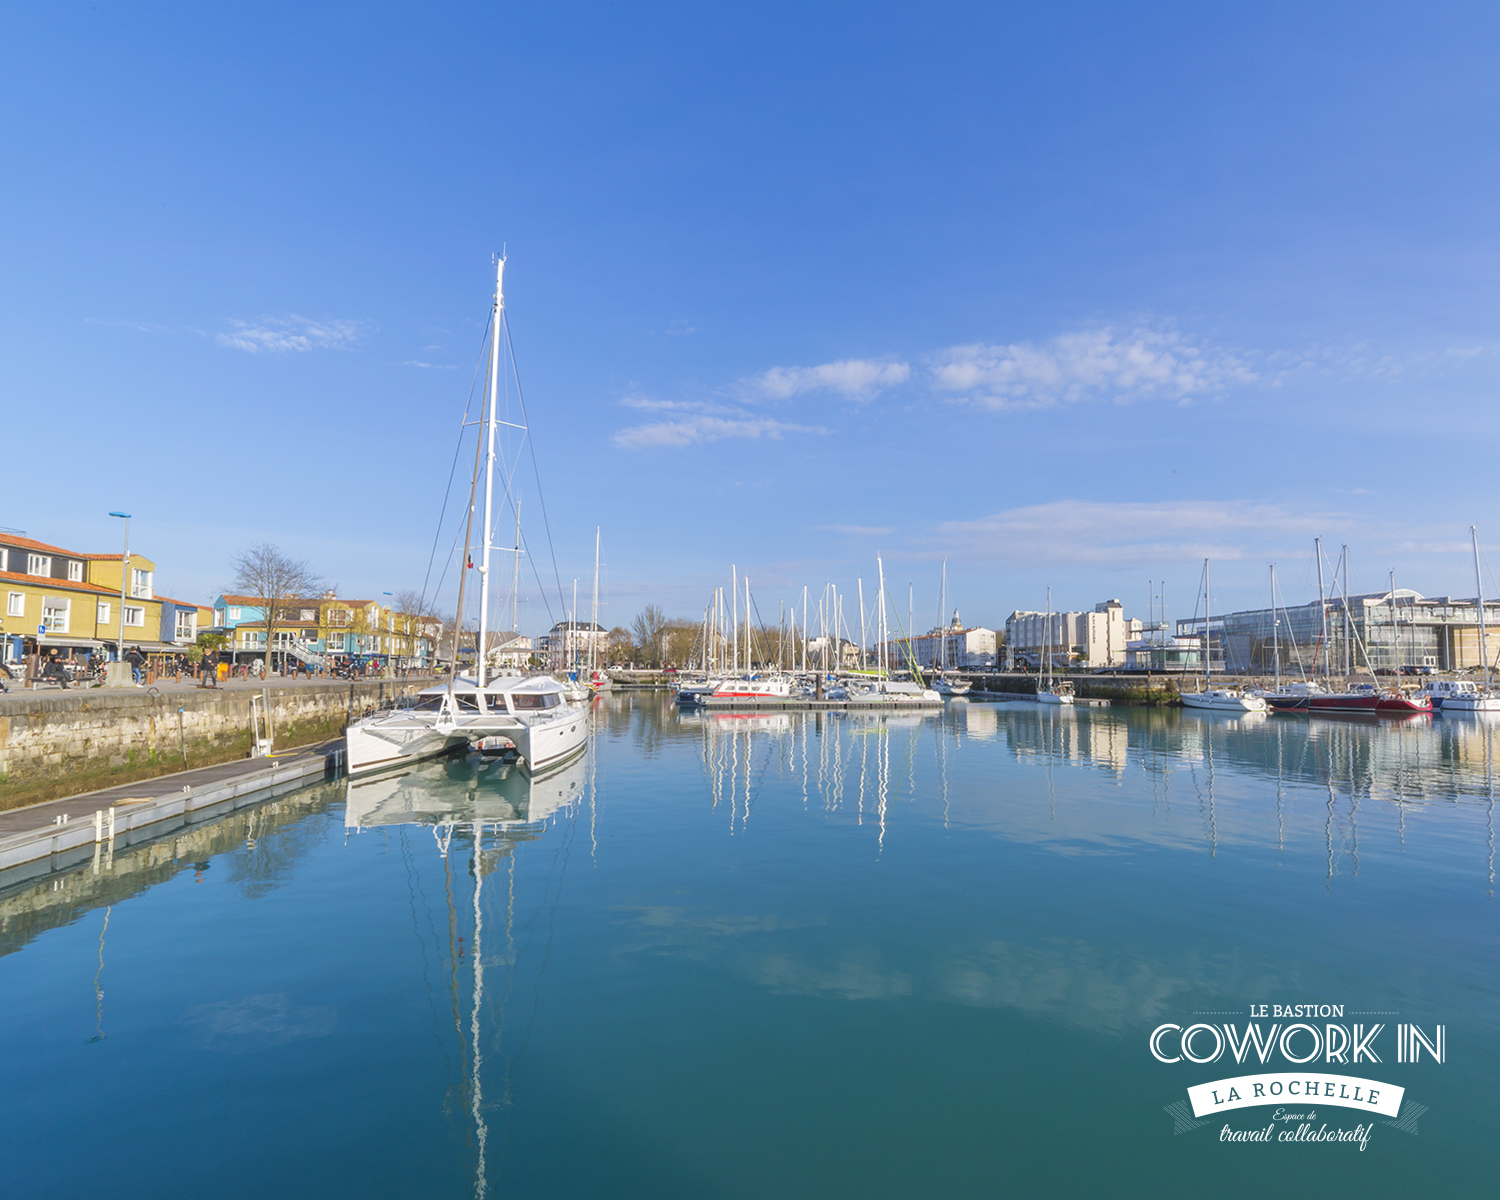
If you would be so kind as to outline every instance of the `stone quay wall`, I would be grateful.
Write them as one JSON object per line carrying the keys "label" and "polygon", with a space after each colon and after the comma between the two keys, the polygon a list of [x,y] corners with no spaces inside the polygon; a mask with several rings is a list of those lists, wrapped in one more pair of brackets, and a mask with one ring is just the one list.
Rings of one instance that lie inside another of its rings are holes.
{"label": "stone quay wall", "polygon": [[14,782],[81,769],[143,765],[184,758],[195,766],[204,752],[220,754],[238,743],[248,744],[254,699],[260,699],[276,751],[289,747],[288,736],[302,730],[314,737],[336,735],[348,720],[432,684],[430,678],[395,679],[211,689],[179,688],[122,692],[60,691],[6,696],[0,707],[0,776]]}

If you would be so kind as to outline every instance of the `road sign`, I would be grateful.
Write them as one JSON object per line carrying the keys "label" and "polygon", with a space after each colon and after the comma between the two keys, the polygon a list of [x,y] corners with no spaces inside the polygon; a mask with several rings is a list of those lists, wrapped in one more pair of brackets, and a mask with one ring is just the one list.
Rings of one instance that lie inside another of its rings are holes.
{"label": "road sign", "polygon": [[40,637],[45,635],[47,626],[44,624],[39,624],[38,629],[38,636]]}

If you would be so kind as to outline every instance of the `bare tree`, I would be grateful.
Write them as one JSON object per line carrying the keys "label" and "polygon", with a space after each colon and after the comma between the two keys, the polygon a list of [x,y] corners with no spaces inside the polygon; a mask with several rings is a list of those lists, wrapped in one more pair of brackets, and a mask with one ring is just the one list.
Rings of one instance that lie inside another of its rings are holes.
{"label": "bare tree", "polygon": [[266,630],[267,667],[271,662],[271,653],[275,645],[275,635],[278,622],[285,619],[282,611],[293,601],[317,596],[326,589],[323,579],[315,574],[306,562],[292,559],[273,544],[262,542],[241,553],[233,562],[235,573],[232,587],[238,592],[254,599],[261,610]]}
{"label": "bare tree", "polygon": [[664,651],[661,635],[667,630],[668,622],[662,609],[655,605],[647,605],[633,621],[631,628],[642,664],[653,667],[660,665]]}
{"label": "bare tree", "polygon": [[395,633],[405,639],[407,659],[416,658],[420,641],[425,637],[432,637],[436,627],[441,625],[442,619],[438,614],[434,602],[415,591],[409,589],[395,593],[392,606],[395,620]]}

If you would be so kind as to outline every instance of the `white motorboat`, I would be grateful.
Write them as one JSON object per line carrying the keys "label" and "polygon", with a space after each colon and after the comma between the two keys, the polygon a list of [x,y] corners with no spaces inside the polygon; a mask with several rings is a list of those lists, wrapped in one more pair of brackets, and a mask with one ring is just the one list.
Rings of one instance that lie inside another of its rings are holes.
{"label": "white motorboat", "polygon": [[792,697],[798,690],[796,681],[789,676],[773,674],[722,679],[714,682],[707,698],[715,700],[737,699],[743,700],[782,699]]}
{"label": "white motorboat", "polygon": [[1183,706],[1190,708],[1245,713],[1263,713],[1267,711],[1267,702],[1263,697],[1241,693],[1239,689],[1227,687],[1205,688],[1202,692],[1181,694]]}
{"label": "white motorboat", "polygon": [[949,680],[941,676],[933,680],[932,689],[942,697],[958,697],[966,695],[971,689],[971,682],[962,680]]}
{"label": "white motorboat", "polygon": [[1417,696],[1427,696],[1431,701],[1433,708],[1446,712],[1500,712],[1500,697],[1468,680],[1434,680],[1418,692]]}
{"label": "white motorboat", "polygon": [[867,689],[849,694],[850,705],[880,705],[884,704],[913,707],[942,705],[944,699],[938,692],[915,682],[896,680],[877,680]]}
{"label": "white motorboat", "polygon": [[528,767],[535,770],[565,759],[583,748],[589,734],[586,710],[566,702],[561,685],[548,675],[524,678],[506,677],[481,686],[476,679],[461,676],[449,683],[421,691],[411,706],[381,712],[352,723],[347,732],[347,766],[352,775],[438,756],[497,735],[508,738]]}

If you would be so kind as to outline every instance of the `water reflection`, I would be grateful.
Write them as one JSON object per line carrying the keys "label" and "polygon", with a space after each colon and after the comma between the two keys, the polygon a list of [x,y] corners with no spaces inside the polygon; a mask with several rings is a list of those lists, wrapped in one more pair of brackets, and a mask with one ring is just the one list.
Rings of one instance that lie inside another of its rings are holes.
{"label": "water reflection", "polygon": [[[576,824],[569,821],[542,889],[542,899],[522,928],[534,935],[539,914],[547,912],[546,932],[533,976],[526,953],[531,942],[517,943],[517,848],[542,839],[552,818],[575,815],[587,794],[592,815],[592,755],[587,753],[537,776],[506,762],[474,755],[418,764],[403,771],[348,783],[344,825],[348,834],[394,830],[399,837],[411,903],[412,927],[418,941],[435,1033],[451,1072],[447,1112],[464,1114],[465,1135],[474,1154],[473,1191],[476,1200],[486,1197],[498,1168],[490,1153],[492,1113],[513,1108],[515,1070],[530,1036]],[[431,832],[427,871],[435,858],[442,870],[446,936],[439,933],[422,881],[424,870],[407,835],[417,828]],[[486,882],[502,870],[501,948],[486,947]],[[507,1030],[507,1017],[525,962],[532,1002],[518,1031]],[[440,974],[446,1020],[440,1018],[430,962]],[[464,862],[471,889],[467,898],[453,861]],[[486,1097],[485,1081],[498,1075],[498,1094]],[[426,916],[426,929],[416,915],[419,904]]]}
{"label": "water reflection", "polygon": [[[1262,714],[1052,707],[1020,703],[957,702],[930,713],[783,712],[741,714],[661,711],[654,743],[694,736],[709,806],[725,814],[730,835],[745,831],[761,794],[791,781],[805,806],[875,824],[877,851],[884,851],[895,805],[925,810],[936,804],[943,824],[987,825],[1015,838],[1065,838],[1075,850],[1090,842],[1102,848],[1124,837],[1180,845],[1186,837],[1215,858],[1225,842],[1271,844],[1284,856],[1294,827],[1303,829],[1314,806],[1326,887],[1362,870],[1362,825],[1372,804],[1393,821],[1397,845],[1404,848],[1413,815],[1451,806],[1486,806],[1486,886],[1494,890],[1495,718],[1482,713],[1412,721],[1319,720]],[[1000,796],[963,749],[965,742],[999,743],[1012,766],[1038,770],[1046,813],[1038,814],[1031,791]],[[649,706],[638,703],[630,711],[629,738],[648,721]],[[1137,820],[1136,798],[1150,799],[1147,820]]]}

